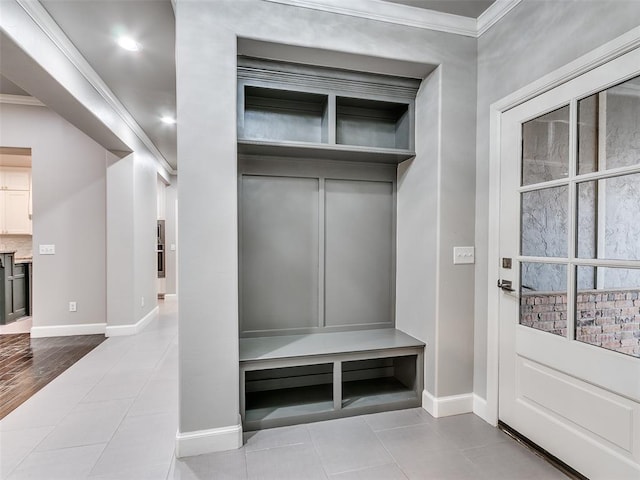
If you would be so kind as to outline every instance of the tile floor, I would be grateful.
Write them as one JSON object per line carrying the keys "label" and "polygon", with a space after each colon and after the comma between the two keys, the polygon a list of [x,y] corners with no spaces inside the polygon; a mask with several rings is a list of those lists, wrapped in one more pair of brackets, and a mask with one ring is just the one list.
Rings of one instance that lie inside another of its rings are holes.
{"label": "tile floor", "polygon": [[135,480],[252,479],[296,480],[327,479],[337,480],[454,479],[567,479],[563,474],[505,435],[471,414],[435,420],[420,408],[255,432],[245,433],[245,445],[242,449],[176,460],[174,456],[174,441],[177,428],[177,306],[175,300],[165,300],[159,319],[136,336],[109,338],[0,422],[0,478],[9,480],[26,479],[58,480],[87,479]]}

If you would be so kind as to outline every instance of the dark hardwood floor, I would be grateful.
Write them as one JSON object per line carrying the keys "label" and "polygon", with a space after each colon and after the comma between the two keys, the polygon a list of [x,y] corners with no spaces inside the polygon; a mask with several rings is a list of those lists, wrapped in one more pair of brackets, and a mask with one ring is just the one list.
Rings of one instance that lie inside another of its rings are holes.
{"label": "dark hardwood floor", "polygon": [[0,335],[0,419],[3,418],[43,387],[105,340],[105,335],[90,335],[31,339],[28,333]]}

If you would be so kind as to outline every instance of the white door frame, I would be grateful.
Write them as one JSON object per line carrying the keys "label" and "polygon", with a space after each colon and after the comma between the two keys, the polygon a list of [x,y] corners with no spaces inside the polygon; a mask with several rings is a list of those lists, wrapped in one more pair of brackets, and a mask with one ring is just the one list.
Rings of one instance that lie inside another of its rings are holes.
{"label": "white door frame", "polygon": [[499,310],[501,289],[494,287],[500,275],[499,247],[500,243],[499,229],[500,225],[501,132],[502,114],[508,110],[598,67],[622,55],[640,47],[640,27],[635,28],[532,83],[492,104],[490,108],[490,172],[489,195],[488,281],[487,336],[487,391],[486,406],[479,400],[474,407],[474,412],[489,423],[495,426],[498,422],[499,407],[498,403],[499,389],[498,373],[499,369]]}

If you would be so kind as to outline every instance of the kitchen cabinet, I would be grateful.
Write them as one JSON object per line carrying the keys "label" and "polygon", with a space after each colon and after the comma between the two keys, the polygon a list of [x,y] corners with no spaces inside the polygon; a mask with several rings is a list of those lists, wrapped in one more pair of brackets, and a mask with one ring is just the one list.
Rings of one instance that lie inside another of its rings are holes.
{"label": "kitchen cabinet", "polygon": [[15,263],[13,252],[0,253],[0,324],[5,324],[14,321],[27,314],[29,302],[28,263]]}
{"label": "kitchen cabinet", "polygon": [[31,211],[31,169],[19,167],[0,167],[0,234],[13,234],[28,235],[32,234]]}
{"label": "kitchen cabinet", "polygon": [[31,170],[29,168],[15,167],[0,167],[0,190],[30,191],[31,174]]}
{"label": "kitchen cabinet", "polygon": [[0,234],[11,234],[32,235],[32,225],[31,216],[29,212],[30,200],[30,194],[29,190],[5,190],[0,192]]}

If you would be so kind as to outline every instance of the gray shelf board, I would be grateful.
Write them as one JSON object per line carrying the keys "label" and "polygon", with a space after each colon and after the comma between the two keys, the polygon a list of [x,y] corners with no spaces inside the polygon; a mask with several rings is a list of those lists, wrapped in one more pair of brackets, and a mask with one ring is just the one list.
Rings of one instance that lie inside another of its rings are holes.
{"label": "gray shelf board", "polygon": [[333,388],[331,384],[308,386],[249,393],[247,395],[247,404],[245,415],[246,421],[257,421],[304,416],[324,412],[329,412],[333,410]]}
{"label": "gray shelf board", "polygon": [[340,332],[317,333],[301,335],[291,335],[245,338],[240,338],[240,362],[326,355],[336,355],[401,348],[419,348],[424,347],[425,343],[399,330],[391,328]]}
{"label": "gray shelf board", "polygon": [[238,153],[248,155],[258,155],[282,157],[293,157],[303,159],[320,159],[390,164],[398,164],[415,156],[415,152],[410,150],[367,147],[338,144],[334,145],[298,142],[279,142],[244,139],[238,139]]}
{"label": "gray shelf board", "polygon": [[391,404],[399,402],[415,400],[418,398],[416,392],[410,389],[405,386],[395,378],[380,378],[347,382],[342,383],[343,392],[342,407],[345,409],[377,405]]}

